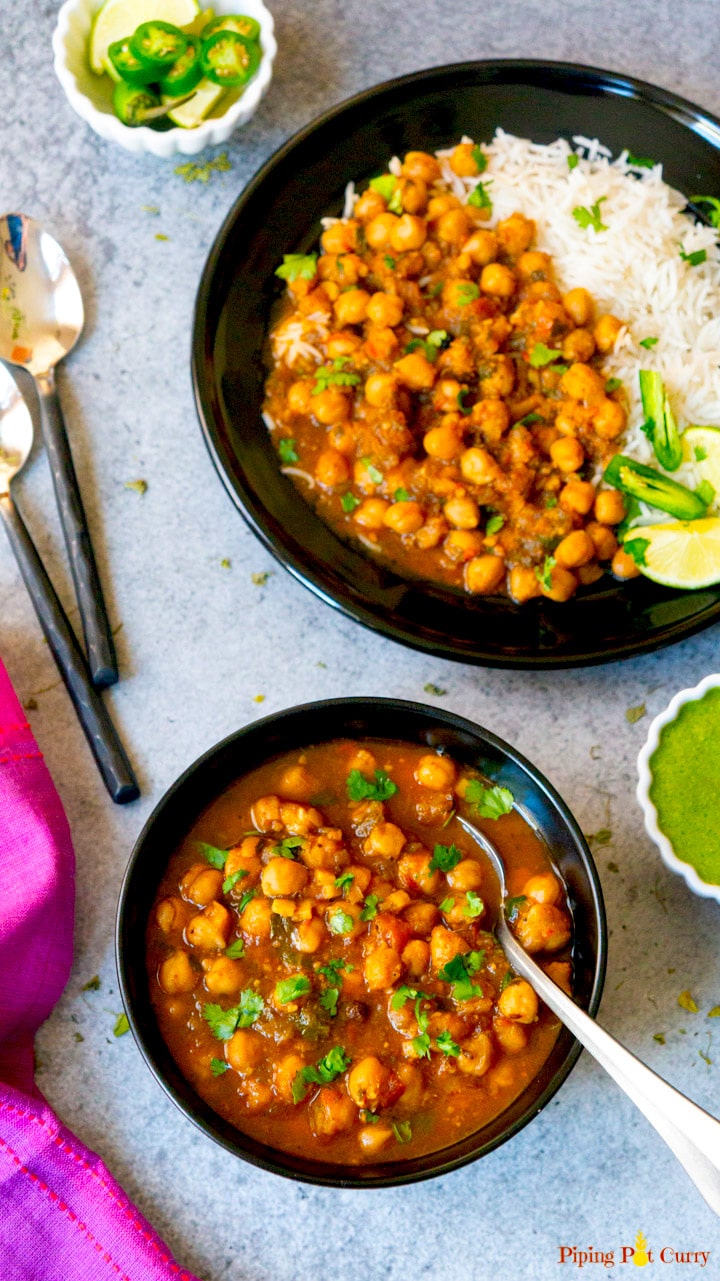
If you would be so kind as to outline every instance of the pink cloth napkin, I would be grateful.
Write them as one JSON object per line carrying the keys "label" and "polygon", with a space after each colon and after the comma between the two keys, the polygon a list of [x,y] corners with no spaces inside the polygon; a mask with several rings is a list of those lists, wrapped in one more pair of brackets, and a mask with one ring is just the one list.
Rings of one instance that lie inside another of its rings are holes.
{"label": "pink cloth napkin", "polygon": [[0,660],[0,1281],[169,1281],[198,1281],[174,1261],[169,1250],[125,1195],[100,1159],[64,1128],[35,1087],[33,1076],[33,1039],[38,1026],[48,1016],[64,988],[71,967],[74,899],[74,856],[67,822],[58,796],[5,669]]}

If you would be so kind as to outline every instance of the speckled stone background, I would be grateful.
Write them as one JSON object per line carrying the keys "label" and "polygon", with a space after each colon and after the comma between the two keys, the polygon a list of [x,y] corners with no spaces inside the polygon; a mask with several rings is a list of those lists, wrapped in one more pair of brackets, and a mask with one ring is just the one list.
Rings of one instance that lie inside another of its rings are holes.
{"label": "speckled stone background", "polygon": [[[77,265],[87,305],[87,335],[60,375],[61,391],[118,643],[123,679],[109,699],[141,778],[144,798],[127,809],[114,808],[105,795],[4,540],[0,537],[0,647],[67,808],[78,858],[76,960],[67,991],[38,1038],[39,1086],[65,1121],[104,1158],[183,1263],[207,1281],[373,1281],[444,1276],[460,1281],[609,1275],[601,1266],[557,1268],[560,1244],[617,1251],[642,1229],[652,1248],[714,1251],[706,1275],[719,1275],[720,1228],[655,1133],[586,1055],[549,1108],[513,1141],[474,1167],[425,1185],[370,1194],[295,1186],[228,1157],[186,1123],[151,1078],[130,1036],[111,1035],[120,1006],[113,960],[113,922],[121,875],[140,824],[178,773],[216,740],[262,713],[316,697],[363,693],[418,698],[429,681],[448,691],[436,702],[469,715],[517,744],[559,787],[588,833],[610,829],[612,841],[596,848],[612,936],[602,1018],[614,1034],[705,1106],[720,1111],[720,1025],[706,1015],[720,1000],[718,906],[693,896],[664,867],[644,834],[634,796],[636,758],[650,719],[676,691],[717,668],[718,629],[664,652],[602,669],[546,675],[477,670],[418,656],[343,620],[279,570],[245,527],[221,488],[201,440],[190,390],[189,351],[193,298],[206,255],[231,202],[267,155],[321,110],[376,81],[433,64],[486,56],[534,56],[581,61],[644,77],[720,112],[717,66],[717,3],[712,0],[507,0],[400,3],[274,0],[280,52],[270,96],[228,148],[233,168],[205,185],[186,185],[169,162],[131,156],[100,141],[70,110],[52,73],[50,40],[58,5],[45,0],[24,5],[0,0],[3,53],[2,204],[46,220]],[[22,487],[22,504],[67,606],[73,605],[45,460],[40,453]],[[696,1276],[698,1268],[656,1264],[644,1276]],[[701,1013],[687,1014],[676,1002],[690,988]],[[643,704],[647,716],[631,724],[626,710]],[[140,477],[148,483],[143,497],[125,486]],[[97,973],[100,990],[82,988]],[[261,588],[250,575],[269,572]]]}

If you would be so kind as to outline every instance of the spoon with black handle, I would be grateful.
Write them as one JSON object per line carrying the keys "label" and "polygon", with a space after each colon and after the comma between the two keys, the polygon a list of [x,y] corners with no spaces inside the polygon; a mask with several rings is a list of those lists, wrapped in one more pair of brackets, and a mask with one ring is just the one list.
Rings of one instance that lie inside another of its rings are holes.
{"label": "spoon with black handle", "polygon": [[116,654],[74,465],[55,383],[55,366],[74,346],[84,325],[84,311],[79,286],[69,261],[58,242],[33,219],[24,214],[14,213],[0,217],[0,359],[25,368],[35,381],[39,399],[43,437],[48,456],[82,624],[92,682],[101,689],[118,681]]}
{"label": "spoon with black handle", "polygon": [[458,814],[456,820],[488,856],[499,879],[502,905],[497,919],[496,934],[514,971],[528,982],[543,1001],[609,1074],[640,1110],[672,1150],[711,1209],[720,1216],[720,1122],[662,1079],[602,1028],[565,993],[524,950],[509,928],[504,905],[507,895],[505,868],[501,854],[487,835]]}
{"label": "spoon with black handle", "polygon": [[12,482],[24,465],[32,448],[33,424],[28,407],[14,379],[4,366],[0,365],[0,515],[45,636],[52,652],[108,791],[115,802],[122,805],[139,797],[139,788],[126,754],[100,694],[93,685],[83,653],[21,516],[13,500]]}

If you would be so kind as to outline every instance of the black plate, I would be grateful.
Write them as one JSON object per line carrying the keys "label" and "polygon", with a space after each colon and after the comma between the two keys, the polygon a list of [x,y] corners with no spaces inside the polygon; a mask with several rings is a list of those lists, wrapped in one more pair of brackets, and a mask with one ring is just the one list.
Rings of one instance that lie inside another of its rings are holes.
{"label": "black plate", "polygon": [[134,1036],[150,1070],[179,1109],[207,1135],[233,1154],[276,1173],[307,1182],[343,1187],[383,1187],[412,1182],[445,1173],[489,1153],[524,1127],[552,1099],[575,1063],[582,1048],[567,1029],[562,1029],[547,1061],[519,1097],[487,1126],[443,1150],[403,1161],[347,1166],[276,1151],[240,1132],[205,1103],[181,1073],[159,1031],[150,998],[145,963],[146,924],[170,855],[210,803],[246,772],[282,753],[338,738],[392,739],[447,749],[456,760],[471,765],[508,788],[547,845],[567,887],[574,923],[573,969],[574,999],[594,1016],[599,1006],[605,976],[607,933],[601,886],[587,843],[567,806],[540,772],[503,740],[462,717],[414,703],[372,698],[354,698],[313,703],[277,713],[233,734],[201,757],[170,788],[149,819],[137,841],[123,881],[117,919],[116,954],[122,998]]}
{"label": "black plate", "polygon": [[273,273],[284,252],[307,251],[318,240],[321,216],[340,213],[346,182],[366,180],[396,153],[447,146],[466,132],[479,141],[490,140],[497,126],[542,143],[576,134],[597,137],[617,155],[622,148],[663,161],[666,180],[688,195],[699,192],[720,196],[720,122],[684,100],[648,84],[608,72],[558,63],[505,60],[462,64],[415,74],[374,88],[332,110],[295,136],[267,163],[234,206],[213,247],[201,281],[195,315],[193,373],[198,409],[208,448],[232,498],[261,540],[300,581],[347,615],[396,640],[437,655],[492,666],[523,668],[562,667],[598,663],[652,650],[690,635],[720,618],[720,587],[687,593],[660,587],[642,578],[621,586],[607,577],[563,605],[541,600],[518,607],[505,597],[478,597],[404,578],[373,561],[361,546],[342,541],[309,507],[289,479],[281,475],[275,451],[260,417],[264,380],[263,353],[271,307],[283,290]]}

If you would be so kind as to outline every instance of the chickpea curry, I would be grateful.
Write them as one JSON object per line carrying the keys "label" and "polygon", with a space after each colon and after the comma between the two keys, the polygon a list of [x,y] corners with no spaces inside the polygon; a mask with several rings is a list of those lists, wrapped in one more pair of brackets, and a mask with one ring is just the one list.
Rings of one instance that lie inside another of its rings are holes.
{"label": "chickpea curry", "polygon": [[151,997],[163,1036],[184,1075],[207,1103],[240,1130],[272,1148],[345,1164],[396,1160],[438,1150],[480,1129],[505,1109],[536,1076],[553,1047],[560,1026],[525,981],[514,976],[492,929],[499,906],[499,887],[486,857],[454,819],[458,806],[482,826],[487,823],[508,867],[509,917],[521,943],[569,991],[571,922],[562,883],[552,870],[545,847],[514,808],[511,792],[457,766],[448,756],[404,743],[342,740],[285,755],[245,775],[208,808],[167,866],[147,928],[147,959]]}
{"label": "chickpea curry", "polygon": [[[270,336],[270,371],[266,386],[265,416],[284,469],[327,522],[341,534],[354,537],[400,572],[480,594],[508,593],[517,603],[541,596],[562,602],[610,569],[619,579],[637,576],[637,565],[620,547],[614,529],[626,515],[621,493],[598,489],[597,476],[616,451],[627,422],[623,385],[603,375],[602,357],[611,351],[623,326],[612,314],[596,315],[592,296],[582,287],[562,294],[554,282],[552,257],[534,248],[536,224],[518,211],[491,227],[491,179],[481,180],[489,160],[481,147],[461,142],[445,160],[423,152],[409,152],[395,172],[376,177],[355,201],[352,216],[329,221],[321,237],[322,254],[288,254],[276,273],[287,282],[287,295]],[[447,165],[454,176],[479,178],[465,202],[451,189]]]}

